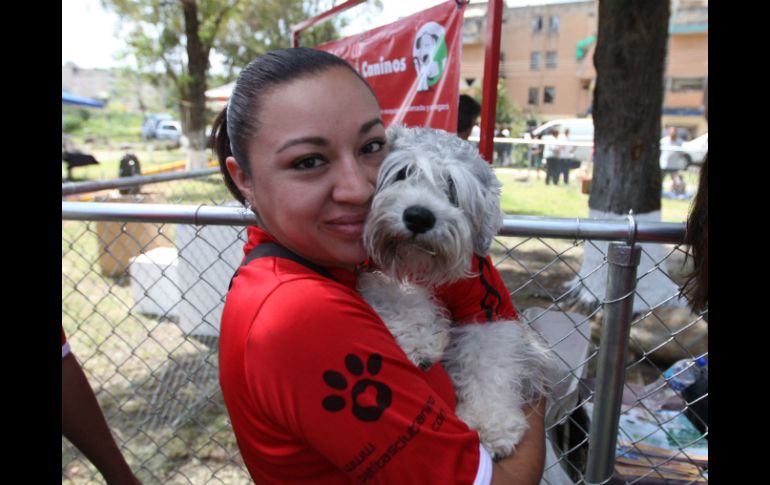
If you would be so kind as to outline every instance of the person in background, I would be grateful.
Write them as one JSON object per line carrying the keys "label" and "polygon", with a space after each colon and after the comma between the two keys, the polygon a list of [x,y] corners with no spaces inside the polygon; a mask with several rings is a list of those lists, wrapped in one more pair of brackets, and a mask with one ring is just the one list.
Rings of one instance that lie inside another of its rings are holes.
{"label": "person in background", "polygon": [[481,112],[481,106],[475,99],[470,96],[462,93],[459,98],[458,113],[458,122],[457,135],[467,141],[474,127],[477,123]]}
{"label": "person in background", "polygon": [[[566,144],[561,147],[560,171],[563,177],[563,180],[565,185],[569,184],[569,173],[574,164],[577,160],[575,159],[576,147],[573,145],[568,145]],[[571,142],[570,132],[569,128],[565,128],[563,133],[560,138],[561,141],[566,142]]]}
{"label": "person in background", "polygon": [[661,147],[660,164],[663,174],[664,180],[666,173],[670,175],[672,180],[671,191],[675,194],[681,194],[685,193],[685,182],[679,171],[682,167],[682,156],[680,152],[672,150],[666,150],[666,147],[672,147],[681,146],[683,141],[679,136],[676,127],[672,126],[668,130],[668,135],[661,139]]}
{"label": "person in background", "polygon": [[90,460],[103,476],[108,485],[141,485],[140,481],[135,477],[115,441],[108,426],[91,387],[75,356],[71,352],[62,327],[62,434]]}
{"label": "person in background", "polygon": [[544,155],[546,162],[546,173],[545,182],[549,186],[551,179],[557,186],[561,168],[561,147],[555,143],[559,138],[559,128],[554,128],[551,133],[543,137],[543,142],[551,142],[544,145]]}
{"label": "person in background", "polygon": [[[502,166],[512,165],[512,151],[513,145],[510,143],[502,143]],[[504,138],[510,138],[511,133],[509,127],[502,127],[500,135]]]}
{"label": "person in background", "polygon": [[[530,144],[530,168],[535,168],[537,178],[539,179],[540,170],[542,166],[542,162],[544,150],[544,146],[540,144]],[[541,140],[541,135],[533,135],[533,140]]]}
{"label": "person in background", "polygon": [[[495,154],[494,158],[494,162],[499,166],[503,166],[504,160],[505,148],[505,144],[498,141],[494,141],[493,145]],[[500,124],[496,124],[494,132],[494,138],[499,138],[503,136],[502,132],[502,128]]]}

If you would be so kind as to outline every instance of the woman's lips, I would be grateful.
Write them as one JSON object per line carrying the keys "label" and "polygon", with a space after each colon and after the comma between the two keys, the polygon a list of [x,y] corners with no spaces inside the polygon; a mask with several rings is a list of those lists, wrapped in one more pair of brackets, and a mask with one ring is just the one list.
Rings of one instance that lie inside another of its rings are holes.
{"label": "woman's lips", "polygon": [[364,225],[366,218],[366,214],[360,215],[348,215],[335,218],[326,222],[327,227],[334,232],[351,238],[359,238],[363,233]]}

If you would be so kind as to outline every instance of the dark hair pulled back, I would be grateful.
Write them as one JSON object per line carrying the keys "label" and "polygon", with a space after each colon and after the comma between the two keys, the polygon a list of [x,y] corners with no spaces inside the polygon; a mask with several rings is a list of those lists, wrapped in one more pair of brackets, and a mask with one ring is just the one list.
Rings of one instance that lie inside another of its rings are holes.
{"label": "dark hair pulled back", "polygon": [[220,168],[227,188],[238,201],[245,205],[245,199],[231,178],[226,166],[226,160],[230,155],[235,158],[239,166],[247,175],[251,175],[247,153],[249,141],[260,127],[259,114],[262,100],[273,88],[338,67],[349,69],[369,87],[367,83],[353,67],[343,59],[327,52],[309,48],[298,47],[271,51],[254,59],[241,72],[238,77],[227,106],[216,118],[212,128],[211,143],[217,155]]}
{"label": "dark hair pulled back", "polygon": [[680,293],[688,298],[692,307],[696,312],[700,312],[708,308],[708,154],[706,154],[700,173],[700,178],[698,188],[687,222],[687,226],[684,243],[691,246],[691,251],[693,259],[693,269],[683,287]]}

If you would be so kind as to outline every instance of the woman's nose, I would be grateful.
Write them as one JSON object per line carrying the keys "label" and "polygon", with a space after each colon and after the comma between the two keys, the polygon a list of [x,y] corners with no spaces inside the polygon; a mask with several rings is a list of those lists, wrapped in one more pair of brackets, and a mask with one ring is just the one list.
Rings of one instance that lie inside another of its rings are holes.
{"label": "woman's nose", "polygon": [[368,170],[359,160],[352,156],[340,162],[332,196],[334,201],[342,203],[356,204],[360,205],[368,202],[372,196],[374,192],[375,179],[372,179]]}

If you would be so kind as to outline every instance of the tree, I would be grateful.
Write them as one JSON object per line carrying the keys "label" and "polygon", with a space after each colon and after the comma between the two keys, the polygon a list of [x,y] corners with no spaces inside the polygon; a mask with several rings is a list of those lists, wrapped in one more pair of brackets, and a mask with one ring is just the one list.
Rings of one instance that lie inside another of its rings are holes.
{"label": "tree", "polygon": [[[238,71],[256,56],[272,49],[291,47],[291,26],[296,24],[330,7],[333,2],[316,0],[308,1],[272,1],[251,2],[248,8],[241,7],[237,16],[232,16],[227,22],[226,28],[216,45],[216,51],[224,57],[227,78],[234,79]],[[302,35],[302,44],[308,47],[339,38],[338,30],[346,25],[343,18],[334,18],[334,20],[322,23],[304,31]]]}
{"label": "tree", "polygon": [[[199,168],[205,166],[206,90],[212,52],[219,52],[233,59],[227,62],[233,76],[235,66],[242,67],[257,55],[274,48],[288,46],[290,41],[289,30],[291,25],[312,15],[320,8],[328,8],[332,0],[104,0],[105,7],[116,12],[124,23],[131,26],[127,41],[128,51],[134,56],[140,71],[172,84],[180,110],[183,131],[191,143],[187,168]],[[320,39],[336,37],[336,24],[328,23],[321,26],[315,35]]]}
{"label": "tree", "polygon": [[[665,61],[670,10],[668,1],[642,2],[631,0],[599,0],[598,37],[594,59],[597,75],[593,104],[593,115],[595,130],[595,147],[593,180],[589,201],[590,217],[602,219],[625,217],[631,209],[639,220],[660,220],[662,174],[659,166],[661,122],[664,87]],[[666,302],[678,289],[662,269],[652,270],[657,260],[663,259],[661,245],[643,245],[644,249],[638,275],[644,275],[637,285],[637,297],[634,304],[635,311]],[[580,288],[580,278],[587,289],[583,287],[577,297],[583,305],[593,307],[603,298],[606,281],[606,265],[598,272],[608,243],[586,244],[580,276],[570,284]]]}
{"label": "tree", "polygon": [[589,202],[590,209],[624,215],[631,209],[636,213],[648,213],[660,210],[662,177],[659,165],[660,149],[659,145],[664,87],[665,56],[668,37],[669,1],[635,2],[631,0],[599,0],[599,32],[594,59],[597,75],[593,106],[596,145],[594,176]]}
{"label": "tree", "polygon": [[[503,78],[499,78],[497,85],[497,98],[495,114],[495,123],[511,128],[512,133],[517,133],[525,128],[524,113],[517,103],[508,96]],[[482,87],[476,87],[471,89],[472,95],[477,102],[482,103]]]}

